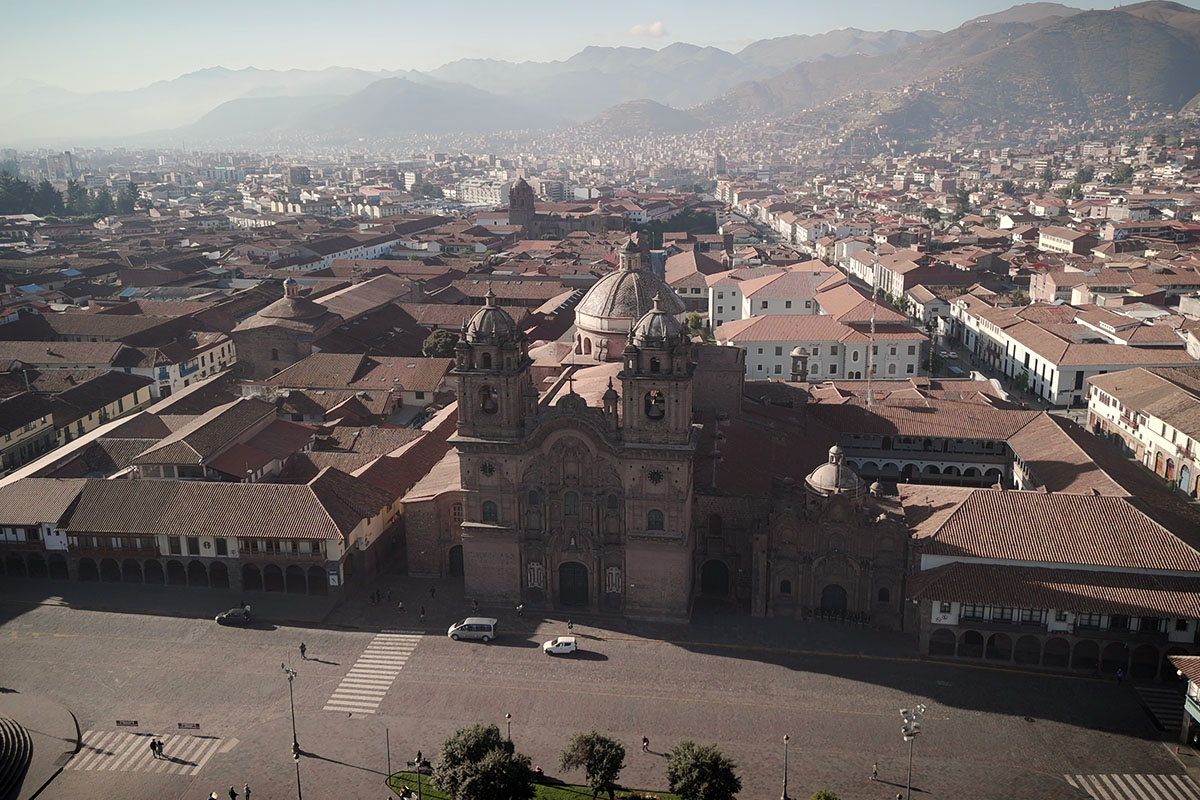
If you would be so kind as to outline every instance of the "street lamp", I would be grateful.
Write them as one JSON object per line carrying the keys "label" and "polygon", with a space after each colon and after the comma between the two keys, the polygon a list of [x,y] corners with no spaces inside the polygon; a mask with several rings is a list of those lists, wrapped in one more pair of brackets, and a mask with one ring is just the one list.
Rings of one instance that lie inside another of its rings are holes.
{"label": "street lamp", "polygon": [[511,742],[511,721],[512,717],[511,713],[506,713],[505,717],[507,726],[507,739]]}
{"label": "street lamp", "polygon": [[920,732],[921,728],[920,722],[926,710],[925,704],[918,704],[912,709],[899,709],[903,719],[902,732],[902,737],[909,745],[909,758],[905,800],[911,800],[911,782],[912,772],[913,742]]}
{"label": "street lamp", "polygon": [[787,788],[788,780],[788,744],[790,737],[786,733],[783,738],[784,752],[783,790],[781,800],[789,800]]}
{"label": "street lamp", "polygon": [[287,677],[289,688],[289,700],[293,733],[292,754],[296,769],[297,789],[297,800],[302,800],[302,791],[299,765],[300,757],[300,751],[297,739],[294,704],[293,681],[297,673],[285,664],[281,662],[281,668]]}

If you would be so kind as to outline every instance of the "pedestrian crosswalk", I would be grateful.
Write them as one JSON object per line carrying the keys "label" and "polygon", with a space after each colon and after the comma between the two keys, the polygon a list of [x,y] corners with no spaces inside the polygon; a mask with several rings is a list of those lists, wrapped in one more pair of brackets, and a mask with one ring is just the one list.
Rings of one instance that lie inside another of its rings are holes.
{"label": "pedestrian crosswalk", "polygon": [[420,641],[422,634],[417,632],[393,631],[383,631],[374,638],[341,682],[324,707],[325,711],[344,711],[352,713],[375,713],[393,682]]}
{"label": "pedestrian crosswalk", "polygon": [[1176,732],[1180,730],[1183,719],[1183,707],[1184,697],[1178,690],[1160,685],[1138,684],[1134,686],[1140,700],[1157,727],[1161,730],[1169,732]]}
{"label": "pedestrian crosswalk", "polygon": [[1071,786],[1084,791],[1097,800],[1200,800],[1200,786],[1188,775],[1159,775],[1129,774],[1073,775],[1068,774],[1063,776]]}
{"label": "pedestrian crosswalk", "polygon": [[[99,731],[89,730],[82,736],[80,751],[65,765],[66,770],[100,772],[105,771],[197,775],[210,758],[218,752],[228,752],[238,740],[204,736],[176,735],[120,731]],[[157,758],[150,750],[150,742],[155,739],[163,742],[163,758]]]}

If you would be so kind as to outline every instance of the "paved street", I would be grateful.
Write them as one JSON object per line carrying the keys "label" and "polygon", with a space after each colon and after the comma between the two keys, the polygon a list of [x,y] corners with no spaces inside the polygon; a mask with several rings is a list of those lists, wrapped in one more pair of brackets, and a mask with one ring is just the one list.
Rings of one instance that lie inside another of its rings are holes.
{"label": "paved street", "polygon": [[[0,674],[6,687],[61,702],[77,714],[86,745],[42,797],[198,798],[249,782],[258,798],[291,797],[295,791],[287,681],[279,663],[294,667],[301,777],[307,797],[383,797],[389,737],[394,769],[420,749],[431,755],[451,730],[480,720],[504,725],[511,712],[513,740],[551,775],[557,775],[557,753],[571,733],[593,727],[627,742],[625,785],[665,789],[662,753],[682,737],[716,742],[739,763],[747,798],[779,797],[782,777],[782,736],[789,733],[789,794],[801,798],[826,785],[844,799],[891,798],[904,782],[908,752],[899,735],[899,708],[921,701],[929,706],[924,732],[915,744],[913,781],[923,798],[1087,797],[1068,780],[1105,800],[1197,797],[1171,747],[1164,746],[1132,687],[1091,680],[917,661],[901,639],[863,629],[815,624],[746,624],[734,635],[704,624],[608,630],[575,620],[582,651],[575,658],[548,658],[537,645],[565,628],[565,621],[504,618],[501,639],[489,645],[449,641],[443,619],[430,619],[425,636],[414,623],[354,630],[261,624],[249,629],[225,628],[201,619],[0,604]],[[152,762],[147,738],[166,736],[168,762]],[[640,753],[641,735],[650,736],[652,754]],[[881,782],[867,779],[877,760]],[[117,727],[116,720],[137,721],[138,727]],[[296,650],[301,640],[307,644],[307,660]],[[456,610],[440,605],[446,620]]]}

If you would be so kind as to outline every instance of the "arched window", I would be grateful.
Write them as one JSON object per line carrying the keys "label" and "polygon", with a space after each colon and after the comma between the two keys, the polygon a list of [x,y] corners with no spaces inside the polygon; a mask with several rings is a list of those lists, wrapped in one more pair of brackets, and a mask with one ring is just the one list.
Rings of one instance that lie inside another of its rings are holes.
{"label": "arched window", "polygon": [[498,405],[494,390],[489,386],[484,385],[480,390],[480,410],[487,414],[495,414],[498,410]]}
{"label": "arched window", "polygon": [[878,591],[877,600],[881,603],[886,603],[890,601],[890,592],[888,588],[880,588]]}
{"label": "arched window", "polygon": [[485,352],[481,354],[481,365],[483,369],[491,369],[492,365],[492,357],[490,353]]}
{"label": "arched window", "polygon": [[278,350],[273,348],[271,351],[271,361],[279,361],[279,354]]}
{"label": "arched window", "polygon": [[896,364],[893,363],[888,365],[888,375],[892,375],[896,374]]}
{"label": "arched window", "polygon": [[531,506],[536,506],[540,505],[540,496],[538,492],[534,490],[530,490],[528,494],[528,504]]}
{"label": "arched window", "polygon": [[616,510],[619,506],[619,501],[617,495],[613,494],[609,494],[607,498],[607,508],[611,510]]}
{"label": "arched window", "polygon": [[661,369],[661,365],[660,360],[656,357],[651,357],[649,364],[651,373],[659,373]]}
{"label": "arched window", "polygon": [[657,390],[651,390],[645,395],[644,408],[646,417],[652,420],[657,420],[662,419],[665,415],[665,397],[661,391]]}
{"label": "arched window", "polygon": [[576,492],[570,491],[565,493],[564,498],[564,514],[570,516],[578,516],[580,512],[580,505],[579,496]]}
{"label": "arched window", "polygon": [[592,343],[590,338],[585,338],[583,344],[583,353],[589,355],[592,353]]}
{"label": "arched window", "polygon": [[484,501],[482,505],[482,521],[485,523],[494,523],[498,522],[498,507],[496,503],[492,501]]}
{"label": "arched window", "polygon": [[664,530],[665,522],[664,514],[661,510],[653,509],[647,513],[647,530]]}
{"label": "arched window", "polygon": [[779,594],[784,595],[790,595],[792,590],[790,580],[782,580],[779,585]]}

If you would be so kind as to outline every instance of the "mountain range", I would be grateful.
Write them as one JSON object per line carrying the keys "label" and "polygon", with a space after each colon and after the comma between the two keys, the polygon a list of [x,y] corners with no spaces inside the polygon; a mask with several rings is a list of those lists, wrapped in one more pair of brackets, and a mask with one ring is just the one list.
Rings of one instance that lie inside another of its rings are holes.
{"label": "mountain range", "polygon": [[950,31],[867,31],[849,28],[813,35],[796,34],[754,42],[736,52],[678,42],[663,48],[587,47],[567,60],[530,63],[460,58],[431,71],[371,71],[337,67],[321,70],[206,69],[126,92],[80,93],[26,83],[0,87],[0,104],[10,111],[0,123],[0,145],[153,144],[187,142],[234,146],[309,137],[331,142],[415,133],[480,132],[576,125],[620,135],[685,132],[740,119],[782,117],[838,102],[853,109],[847,121],[885,127],[896,136],[918,136],[931,124],[961,124],[1055,109],[1057,113],[1101,113],[1128,102],[1177,109],[1200,93],[1200,11],[1165,0],[1154,0],[1107,11],[1089,11],[1049,2],[1028,3],[969,21]]}

